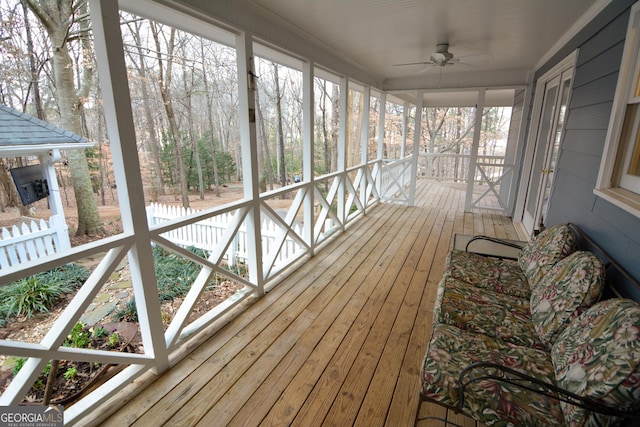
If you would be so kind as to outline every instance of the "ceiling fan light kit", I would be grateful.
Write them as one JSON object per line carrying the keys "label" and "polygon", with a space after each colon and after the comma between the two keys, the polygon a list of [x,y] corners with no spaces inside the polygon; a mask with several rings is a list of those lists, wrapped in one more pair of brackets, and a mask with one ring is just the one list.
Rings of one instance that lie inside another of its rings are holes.
{"label": "ceiling fan light kit", "polygon": [[436,47],[436,52],[431,53],[430,57],[431,63],[435,65],[444,66],[448,64],[453,64],[449,61],[453,61],[453,54],[448,51],[449,44],[438,44]]}

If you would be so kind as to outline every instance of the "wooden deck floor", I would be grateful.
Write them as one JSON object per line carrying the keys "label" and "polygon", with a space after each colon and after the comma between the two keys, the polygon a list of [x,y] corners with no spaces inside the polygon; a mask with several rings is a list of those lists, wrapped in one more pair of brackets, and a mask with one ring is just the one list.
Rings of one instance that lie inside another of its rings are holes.
{"label": "wooden deck floor", "polygon": [[[419,180],[417,207],[386,205],[377,207],[319,254],[305,263],[262,298],[251,302],[243,313],[233,318],[168,372],[143,388],[134,384],[95,412],[86,422],[92,425],[116,404],[120,408],[103,422],[104,426],[154,426],[165,425],[188,426],[316,426],[321,425],[344,426],[413,426],[417,414],[442,416],[463,426],[476,426],[474,421],[432,405],[419,403],[419,369],[431,331],[432,312],[436,286],[442,274],[444,259],[451,246],[454,233],[478,233],[513,239],[519,238],[509,218],[493,214],[471,214],[463,212],[464,188]],[[420,426],[443,425],[433,421],[422,421]]]}

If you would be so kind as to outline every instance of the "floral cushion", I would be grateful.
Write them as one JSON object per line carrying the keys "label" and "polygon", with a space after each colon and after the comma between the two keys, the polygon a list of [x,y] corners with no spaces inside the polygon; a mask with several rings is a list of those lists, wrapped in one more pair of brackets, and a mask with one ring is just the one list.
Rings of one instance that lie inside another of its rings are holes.
{"label": "floral cushion", "polygon": [[434,322],[447,324],[463,329],[501,339],[517,345],[545,349],[544,344],[539,340],[531,319],[529,300],[470,286],[469,284],[450,278],[444,278],[439,285],[439,291],[434,312]]}
{"label": "floral cushion", "polygon": [[545,230],[537,236],[527,245],[521,251],[519,257],[518,262],[526,277],[530,286],[538,282],[547,272],[556,263],[576,250],[577,246],[577,237],[571,228],[565,224],[559,224]]}
{"label": "floral cushion", "polygon": [[584,251],[577,251],[557,263],[549,271],[533,288],[530,302],[532,322],[541,341],[549,347],[555,342],[557,337],[571,321],[583,311],[598,301],[601,295],[604,283],[604,267],[599,259],[592,253]]}
{"label": "floral cushion", "polygon": [[[632,300],[617,298],[604,301],[593,306],[578,317],[559,336],[551,351],[551,358],[554,366],[558,386],[571,392],[584,396],[595,398],[612,407],[623,409],[640,404],[640,305]],[[562,403],[562,408],[568,426],[595,425],[610,425],[617,420],[589,412],[575,406]]]}
{"label": "floral cushion", "polygon": [[454,249],[449,254],[445,263],[445,274],[474,286],[520,297],[529,298],[530,294],[529,284],[516,260],[504,260],[497,258]]}
{"label": "floral cushion", "polygon": [[[421,393],[425,398],[450,407],[457,407],[460,399],[458,387],[459,376],[463,369],[473,362],[493,362],[534,376],[542,380],[553,377],[553,370],[548,353],[540,350],[519,346],[483,335],[467,331],[449,325],[435,324],[421,373]],[[473,382],[465,389],[463,410],[480,422],[491,425],[501,420],[497,425],[560,425],[564,423],[560,406],[555,399],[543,395],[533,394],[523,389],[492,379],[484,379]]]}

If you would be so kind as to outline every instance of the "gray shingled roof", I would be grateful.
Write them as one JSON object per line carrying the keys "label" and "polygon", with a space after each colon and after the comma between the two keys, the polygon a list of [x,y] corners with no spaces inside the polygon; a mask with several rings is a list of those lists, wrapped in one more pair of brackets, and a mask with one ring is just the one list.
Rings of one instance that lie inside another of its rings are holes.
{"label": "gray shingled roof", "polygon": [[18,152],[22,154],[43,152],[52,149],[84,149],[94,144],[79,135],[38,119],[30,115],[0,104],[0,156],[14,155]]}

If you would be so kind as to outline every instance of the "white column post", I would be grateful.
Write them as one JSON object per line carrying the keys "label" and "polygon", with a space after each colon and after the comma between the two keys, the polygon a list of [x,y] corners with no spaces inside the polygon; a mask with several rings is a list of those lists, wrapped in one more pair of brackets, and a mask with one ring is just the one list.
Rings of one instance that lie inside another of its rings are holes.
{"label": "white column post", "polygon": [[363,174],[360,187],[360,200],[363,206],[365,213],[366,211],[366,201],[367,175],[366,170],[368,167],[367,163],[368,161],[368,145],[369,135],[370,113],[370,106],[371,90],[369,86],[365,86],[363,93],[363,105],[362,116],[361,139],[361,162],[364,166]]}
{"label": "white column post", "polygon": [[314,115],[315,111],[314,98],[314,65],[311,61],[303,63],[303,180],[306,184],[307,193],[304,205],[304,239],[310,247],[310,254],[314,255],[315,251],[314,232],[314,202],[315,178],[314,163],[315,165],[314,153],[315,149],[314,144]]}
{"label": "white column post", "polygon": [[262,255],[260,213],[261,213],[259,196],[260,192],[258,170],[258,154],[257,150],[255,90],[257,90],[253,65],[253,41],[251,35],[244,32],[236,36],[239,101],[239,114],[244,194],[246,199],[250,199],[252,205],[247,216],[246,222],[248,242],[248,257],[250,281],[257,283],[259,296],[264,294],[264,280]]}
{"label": "white column post", "polygon": [[384,153],[385,128],[386,112],[386,93],[382,91],[380,99],[380,108],[378,128],[378,146],[377,150],[378,170],[378,176],[375,178],[379,196],[382,196],[382,187],[383,165],[382,161]]}
{"label": "white column post", "polygon": [[403,159],[405,157],[408,129],[408,122],[410,106],[408,102],[404,102],[403,107],[402,129],[403,135],[402,134],[401,152],[399,158]]}
{"label": "white column post", "polygon": [[[417,91],[417,98],[414,125],[414,137],[412,155],[410,184],[409,201],[409,206],[414,206],[415,204],[416,183],[417,177],[417,170],[421,138],[421,127],[423,103],[423,91]],[[403,179],[403,185],[404,183],[404,177]]]}
{"label": "white column post", "polygon": [[138,314],[140,330],[146,354],[153,355],[156,372],[162,372],[169,368],[168,352],[166,347],[152,251],[150,234],[147,222],[143,189],[128,82],[123,50],[118,3],[110,0],[90,0],[90,9],[97,63],[104,106],[106,126],[109,137],[124,233],[134,236],[134,243],[128,253],[132,282]]}
{"label": "white column post", "polygon": [[476,106],[475,117],[473,141],[470,156],[468,171],[466,196],[465,199],[465,206],[464,208],[465,212],[470,212],[471,208],[475,175],[478,153],[482,123],[483,113],[485,101],[485,88],[478,91],[478,98]]}
{"label": "white column post", "polygon": [[386,113],[386,93],[382,91],[380,98],[380,107],[378,129],[378,139],[377,156],[378,160],[382,159],[384,154],[385,127]]}
{"label": "white column post", "polygon": [[55,149],[50,151],[49,155],[43,155],[39,156],[40,163],[46,180],[49,192],[48,200],[51,213],[51,216],[58,218],[55,226],[58,237],[59,247],[55,248],[57,252],[69,249],[71,248],[70,240],[64,211],[55,169],[55,164],[61,157],[59,149]]}
{"label": "white column post", "polygon": [[349,120],[348,116],[349,86],[347,77],[341,77],[340,82],[340,104],[339,126],[337,170],[339,174],[340,185],[338,191],[338,210],[337,215],[341,222],[341,226],[344,230],[344,225],[346,221],[347,213],[345,212],[346,194],[345,182],[346,178],[346,153],[348,132]]}

